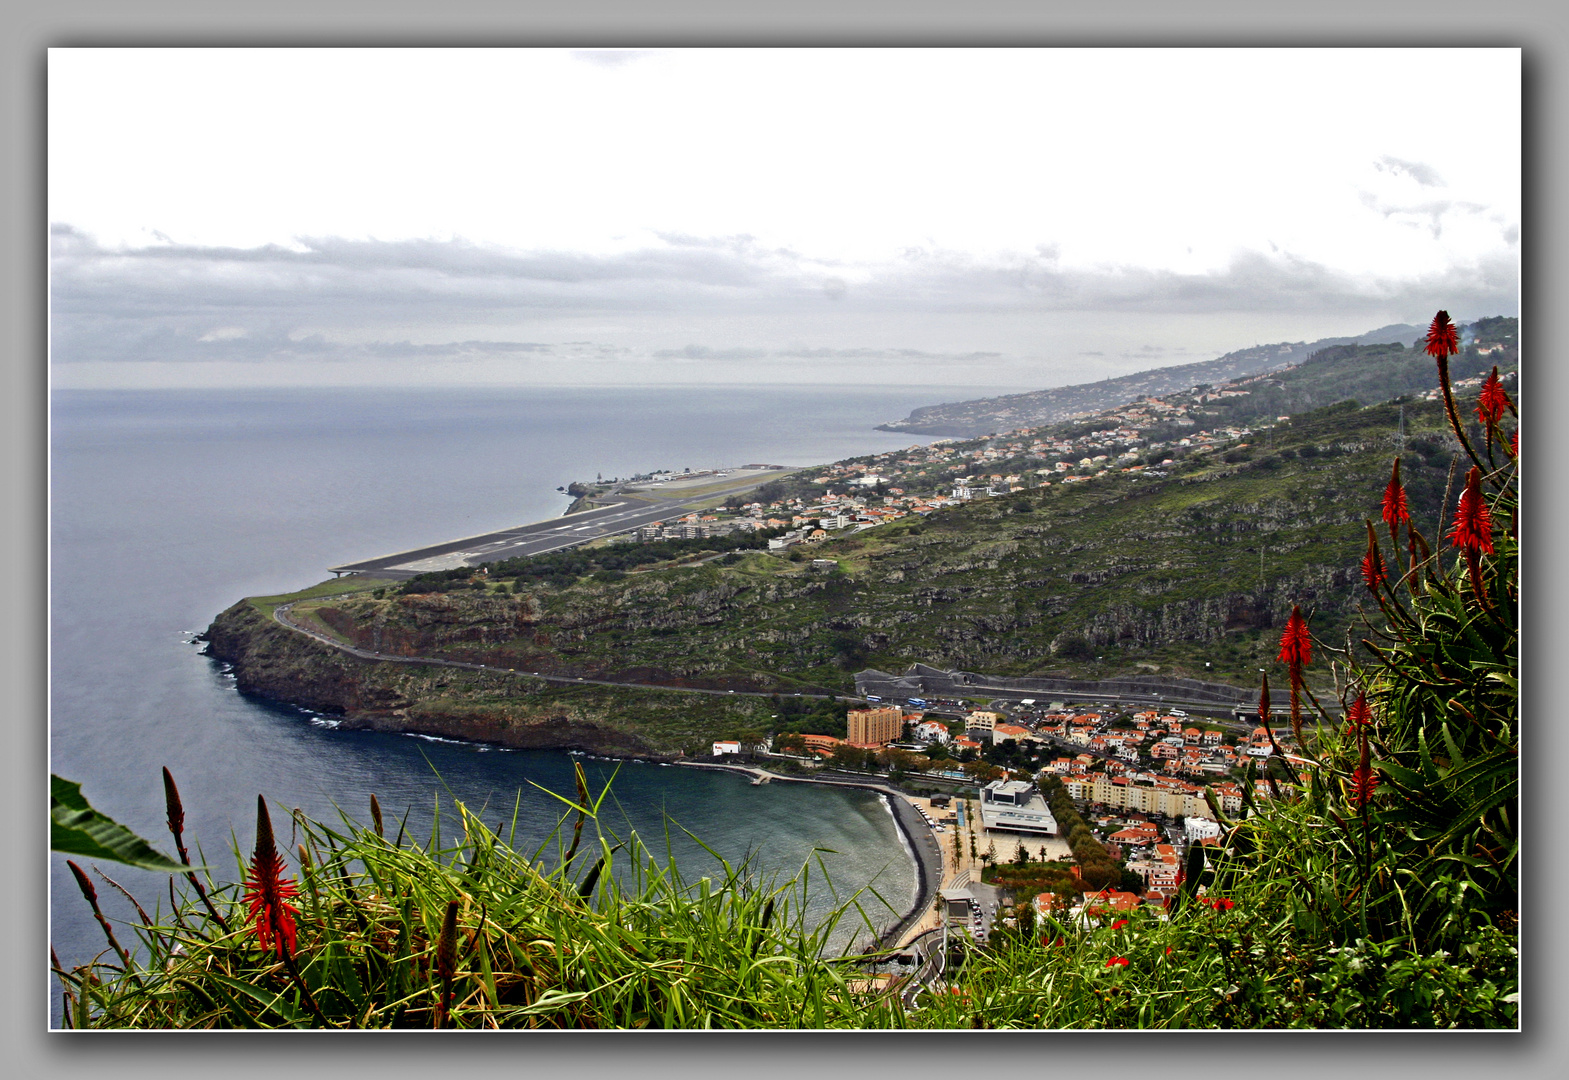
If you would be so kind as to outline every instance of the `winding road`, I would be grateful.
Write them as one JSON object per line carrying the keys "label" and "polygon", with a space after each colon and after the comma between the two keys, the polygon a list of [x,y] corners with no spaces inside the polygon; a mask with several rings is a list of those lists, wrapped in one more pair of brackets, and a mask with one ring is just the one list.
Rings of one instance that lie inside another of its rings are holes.
{"label": "winding road", "polygon": [[[290,615],[294,603],[276,605],[273,612],[274,620],[287,629],[304,634],[321,643],[363,660],[420,665],[436,665],[515,675],[519,677],[572,685],[595,685],[723,696],[774,697],[787,695],[777,691],[751,691],[690,687],[544,674],[469,662],[430,657],[395,655],[353,646],[294,620]],[[863,701],[859,696],[828,693],[792,692],[791,696],[824,700]]]}

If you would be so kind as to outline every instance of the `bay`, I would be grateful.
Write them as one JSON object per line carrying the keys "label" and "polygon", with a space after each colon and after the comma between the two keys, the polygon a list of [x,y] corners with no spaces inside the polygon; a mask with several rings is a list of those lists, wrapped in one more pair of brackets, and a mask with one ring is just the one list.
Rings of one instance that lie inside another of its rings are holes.
{"label": "bay", "polygon": [[[762,462],[802,466],[926,441],[871,429],[920,405],[955,397],[953,389],[827,387],[631,389],[148,391],[57,391],[51,401],[51,770],[79,782],[94,805],[166,848],[160,769],[168,765],[184,792],[189,829],[221,876],[239,876],[232,847],[249,850],[257,796],[331,820],[339,809],[367,821],[369,795],[421,836],[438,808],[460,799],[491,823],[517,814],[520,840],[548,835],[560,806],[534,786],[571,793],[571,761],[565,753],[508,751],[332,728],[329,719],[239,694],[221,665],[202,655],[191,639],[218,612],[242,596],[290,591],[324,579],[327,566],[550,517],[568,504],[557,488],[579,479]],[[691,878],[714,871],[713,860],[681,833],[686,828],[728,859],[753,858],[758,871],[792,873],[809,860],[821,860],[841,896],[871,883],[900,913],[914,895],[914,868],[883,802],[868,793],[810,785],[751,786],[740,776],[684,768],[588,761],[591,780],[600,785],[616,770],[610,829],[636,832],[659,851],[669,831],[674,855]],[[82,963],[105,948],[103,939],[60,856],[51,856],[51,942],[66,964]],[[164,888],[161,877],[105,868],[151,907]],[[99,887],[112,918],[131,914],[111,889]],[[818,888],[812,903],[825,912],[836,892]]]}

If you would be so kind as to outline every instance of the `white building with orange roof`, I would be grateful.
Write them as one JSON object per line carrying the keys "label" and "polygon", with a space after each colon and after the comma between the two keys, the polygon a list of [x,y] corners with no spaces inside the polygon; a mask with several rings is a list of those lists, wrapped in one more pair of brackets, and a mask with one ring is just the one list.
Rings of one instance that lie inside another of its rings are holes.
{"label": "white building with orange roof", "polygon": [[1129,912],[1139,907],[1142,903],[1141,898],[1134,893],[1108,888],[1092,893],[1085,893],[1081,913],[1085,921],[1099,918],[1103,915]]}

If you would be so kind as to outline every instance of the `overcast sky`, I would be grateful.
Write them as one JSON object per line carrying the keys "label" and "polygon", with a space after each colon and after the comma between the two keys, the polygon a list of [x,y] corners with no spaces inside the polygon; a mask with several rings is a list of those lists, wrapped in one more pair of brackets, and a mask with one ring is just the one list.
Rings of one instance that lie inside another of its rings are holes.
{"label": "overcast sky", "polygon": [[1212,357],[1257,343],[1359,333],[1391,322],[1425,323],[1439,306],[1461,319],[1517,313],[1520,228],[1520,55],[1518,50],[709,50],[637,52],[422,50],[51,50],[48,60],[53,379],[56,387],[468,383],[889,382],[1026,390]]}

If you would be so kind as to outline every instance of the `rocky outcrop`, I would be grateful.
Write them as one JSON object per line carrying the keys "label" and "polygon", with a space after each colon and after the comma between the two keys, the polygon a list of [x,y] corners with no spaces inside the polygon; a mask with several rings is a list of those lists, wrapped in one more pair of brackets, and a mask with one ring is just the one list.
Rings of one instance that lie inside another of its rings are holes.
{"label": "rocky outcrop", "polygon": [[240,601],[219,615],[205,633],[208,654],[231,664],[239,690],[329,714],[347,716],[388,715],[407,708],[414,700],[369,669],[378,666],[281,626],[248,601]]}
{"label": "rocky outcrop", "polygon": [[[615,719],[613,709],[531,702],[526,688],[504,675],[443,666],[362,659],[283,626],[248,601],[241,601],[219,615],[205,633],[208,654],[231,665],[239,690],[341,718],[345,728],[434,735],[529,749],[573,749],[619,757],[663,757],[662,749]],[[463,621],[450,617],[458,605],[422,604],[407,605],[433,626],[461,626]]]}

